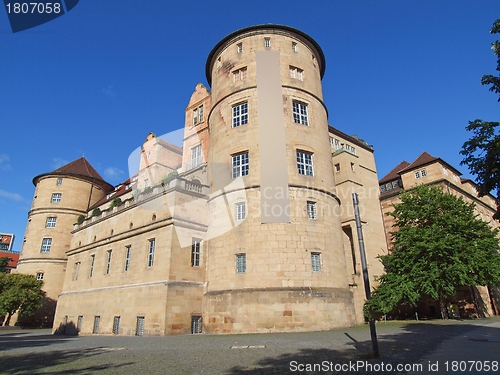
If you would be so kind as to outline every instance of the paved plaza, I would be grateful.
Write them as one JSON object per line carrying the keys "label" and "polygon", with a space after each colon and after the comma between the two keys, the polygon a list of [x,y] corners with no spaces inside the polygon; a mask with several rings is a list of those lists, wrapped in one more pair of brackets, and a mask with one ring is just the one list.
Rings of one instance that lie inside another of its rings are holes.
{"label": "paved plaza", "polygon": [[457,373],[500,373],[495,361],[500,361],[500,317],[479,320],[415,321],[392,321],[376,323],[381,356],[375,360],[370,354],[372,349],[368,325],[322,332],[239,335],[194,335],[159,337],[82,336],[53,336],[49,330],[23,330],[15,328],[0,327],[0,374],[155,374],[236,374],[343,373],[347,374],[380,373],[446,374]]}

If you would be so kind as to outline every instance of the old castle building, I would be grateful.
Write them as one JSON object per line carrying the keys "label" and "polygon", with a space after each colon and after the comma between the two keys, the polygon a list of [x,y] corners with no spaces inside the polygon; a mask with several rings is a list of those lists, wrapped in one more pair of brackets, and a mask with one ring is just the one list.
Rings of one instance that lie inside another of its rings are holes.
{"label": "old castle building", "polygon": [[233,333],[320,330],[352,325],[363,321],[362,310],[364,295],[351,193],[358,192],[366,247],[371,281],[384,270],[376,256],[387,252],[373,150],[367,143],[329,126],[321,82],[325,69],[325,58],[320,47],[311,37],[296,29],[277,25],[258,25],[234,32],[219,42],[207,57],[206,74],[211,90],[198,83],[188,105],[181,146],[170,139],[150,133],[134,157],[137,168],[130,179],[113,188],[82,158],[53,172],[34,178],[36,189],[18,270],[25,273],[42,274],[48,296],[57,301],[54,330],[75,326],[82,334],[162,335],[205,332],[212,333]]}
{"label": "old castle building", "polygon": [[[392,247],[390,232],[394,231],[394,217],[386,215],[393,210],[392,204],[401,203],[398,196],[402,189],[407,190],[420,184],[426,184],[440,186],[448,192],[462,198],[469,203],[474,203],[477,216],[482,220],[487,222],[493,228],[499,228],[499,223],[492,219],[496,211],[496,199],[490,194],[480,197],[475,183],[468,179],[461,178],[462,173],[442,159],[424,152],[411,163],[404,160],[379,181],[381,209],[384,214],[384,223],[387,236],[387,245],[390,252]],[[472,316],[487,316],[500,314],[500,295],[497,288],[478,286],[474,288],[462,288],[458,295],[448,301],[459,308],[455,313],[463,317]],[[419,305],[421,315],[438,316],[440,308],[434,302]]]}

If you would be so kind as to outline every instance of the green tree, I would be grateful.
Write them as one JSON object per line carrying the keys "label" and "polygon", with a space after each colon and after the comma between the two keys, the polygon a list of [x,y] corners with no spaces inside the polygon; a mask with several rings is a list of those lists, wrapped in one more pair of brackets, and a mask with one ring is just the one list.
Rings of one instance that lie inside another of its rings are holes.
{"label": "green tree", "polygon": [[6,268],[8,264],[12,259],[8,257],[4,257],[0,258],[0,271],[1,273],[5,273],[6,272]]}
{"label": "green tree", "polygon": [[394,211],[387,214],[394,217],[395,232],[391,232],[394,248],[389,255],[379,256],[386,273],[379,278],[380,285],[373,291],[372,297],[365,305],[365,314],[370,317],[375,317],[376,313],[382,314],[389,313],[400,304],[416,305],[422,297],[429,297],[440,302],[441,310],[444,314],[444,299],[456,294],[461,286],[500,285],[500,263],[499,244],[497,236],[498,231],[476,217],[473,203],[467,203],[460,197],[447,193],[441,187],[421,185],[411,190],[402,192],[399,197],[402,202],[393,205]]}
{"label": "green tree", "polygon": [[41,289],[43,285],[43,281],[37,280],[35,276],[22,274],[6,274],[0,273],[0,315],[7,316],[5,324],[7,326],[10,324],[10,320],[13,314],[18,311],[20,315],[32,315],[41,306],[41,302],[46,293]]}
{"label": "green tree", "polygon": [[[477,119],[469,123],[465,130],[473,132],[473,136],[468,141],[463,144],[460,154],[465,155],[460,165],[467,165],[471,174],[475,176],[480,196],[482,196],[494,191],[496,195],[497,205],[497,211],[493,218],[500,220],[500,143],[499,122],[488,122]],[[481,85],[490,85],[489,90],[497,94],[500,94],[500,74],[498,76],[490,75],[484,75],[481,80]],[[497,64],[496,71],[500,72],[500,43],[498,40],[492,43],[492,49],[497,58]],[[492,34],[500,33],[500,19],[497,19],[494,23],[490,32]],[[497,101],[500,101],[500,95]]]}

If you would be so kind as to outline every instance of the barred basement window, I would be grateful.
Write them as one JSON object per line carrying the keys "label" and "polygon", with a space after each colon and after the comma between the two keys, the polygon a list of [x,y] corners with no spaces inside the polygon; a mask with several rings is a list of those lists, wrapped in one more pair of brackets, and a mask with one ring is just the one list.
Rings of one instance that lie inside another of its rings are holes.
{"label": "barred basement window", "polygon": [[100,320],[100,316],[94,316],[94,322],[93,329],[92,333],[96,334],[99,333]]}
{"label": "barred basement window", "polygon": [[119,333],[120,317],[121,316],[114,316],[113,323],[112,333],[114,334],[118,334]]}
{"label": "barred basement window", "polygon": [[236,273],[240,274],[246,272],[246,254],[242,253],[243,254],[236,254]]}
{"label": "barred basement window", "polygon": [[194,267],[199,267],[200,265],[200,255],[201,245],[201,241],[202,240],[193,238],[192,240],[191,259],[191,266]]}
{"label": "barred basement window", "polygon": [[144,336],[145,318],[144,316],[137,316],[136,326],[136,330],[135,335],[138,336]]}
{"label": "barred basement window", "polygon": [[198,334],[202,333],[202,317],[200,316],[192,316],[191,319],[191,333],[194,334]]}
{"label": "barred basement window", "polygon": [[57,218],[55,217],[48,217],[46,221],[46,228],[54,228],[56,226],[56,222]]}
{"label": "barred basement window", "polygon": [[314,252],[311,254],[312,272],[321,272],[321,260],[320,253]]}
{"label": "barred basement window", "polygon": [[77,321],[77,332],[80,332],[82,327],[83,320],[83,316],[78,316]]}
{"label": "barred basement window", "polygon": [[308,219],[311,220],[316,220],[317,218],[317,216],[316,203],[311,201],[307,201],[307,209]]}

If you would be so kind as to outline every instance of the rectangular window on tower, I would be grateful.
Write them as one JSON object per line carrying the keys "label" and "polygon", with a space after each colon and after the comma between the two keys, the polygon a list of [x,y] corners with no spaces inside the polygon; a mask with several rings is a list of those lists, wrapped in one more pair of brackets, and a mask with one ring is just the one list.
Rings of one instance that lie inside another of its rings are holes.
{"label": "rectangular window on tower", "polygon": [[295,101],[293,101],[293,114],[294,122],[300,124],[308,126],[308,119],[307,104],[301,102]]}
{"label": "rectangular window on tower", "polygon": [[201,245],[201,240],[199,239],[194,238],[192,239],[191,260],[191,266],[194,267],[200,267],[200,263]]}
{"label": "rectangular window on tower", "polygon": [[247,102],[243,102],[233,106],[232,109],[232,128],[237,127],[246,124],[248,124],[248,104]]}
{"label": "rectangular window on tower", "polygon": [[305,151],[298,150],[296,151],[297,161],[297,165],[299,174],[310,176],[314,176],[313,167],[313,154]]}
{"label": "rectangular window on tower", "polygon": [[235,178],[248,175],[249,171],[249,156],[248,152],[247,152],[235,155],[232,156],[232,177]]}
{"label": "rectangular window on tower", "polygon": [[147,242],[149,242],[148,259],[148,268],[152,267],[154,263],[155,242],[155,239],[151,239]]}

